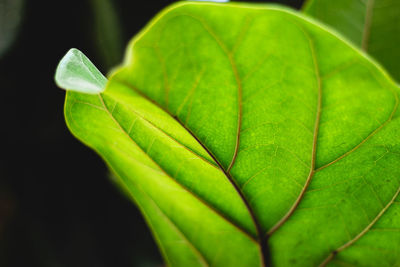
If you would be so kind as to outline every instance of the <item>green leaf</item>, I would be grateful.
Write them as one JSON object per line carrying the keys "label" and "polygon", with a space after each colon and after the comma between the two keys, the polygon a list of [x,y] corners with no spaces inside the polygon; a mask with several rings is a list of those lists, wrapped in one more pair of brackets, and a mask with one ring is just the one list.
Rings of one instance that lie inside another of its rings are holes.
{"label": "green leaf", "polygon": [[65,107],[66,122],[74,135],[99,153],[142,211],[168,264],[172,266],[315,266],[321,265],[394,266],[400,264],[400,207],[399,203],[400,177],[400,124],[398,106],[399,88],[377,64],[353,46],[315,22],[294,11],[275,6],[238,4],[178,3],[161,12],[129,45],[124,65],[111,76],[105,91],[96,95],[68,92]]}
{"label": "green leaf", "polygon": [[400,25],[399,21],[400,11],[400,1],[396,0],[338,0],[334,1],[330,0],[308,0],[304,8],[304,12],[320,20],[336,29],[343,34],[357,45],[374,57],[388,70],[395,79],[400,80]]}

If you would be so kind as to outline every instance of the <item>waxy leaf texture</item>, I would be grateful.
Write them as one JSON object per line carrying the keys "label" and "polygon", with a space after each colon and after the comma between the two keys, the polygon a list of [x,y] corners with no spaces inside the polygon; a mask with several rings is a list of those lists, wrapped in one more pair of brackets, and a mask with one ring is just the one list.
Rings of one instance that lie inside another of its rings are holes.
{"label": "waxy leaf texture", "polygon": [[399,88],[379,65],[352,45],[316,22],[294,11],[277,6],[241,4],[178,3],[161,12],[129,45],[124,63],[111,75],[105,91],[96,95],[68,92],[65,107],[65,117],[70,130],[76,137],[99,153],[141,210],[151,229],[167,264],[174,266],[398,266],[400,262],[400,151]]}

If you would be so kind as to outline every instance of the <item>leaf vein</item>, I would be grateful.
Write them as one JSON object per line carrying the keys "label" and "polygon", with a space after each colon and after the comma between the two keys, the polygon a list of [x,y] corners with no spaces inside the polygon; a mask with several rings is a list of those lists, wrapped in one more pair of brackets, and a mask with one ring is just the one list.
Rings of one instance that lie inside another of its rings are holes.
{"label": "leaf vein", "polygon": [[309,42],[310,51],[314,66],[314,70],[318,91],[318,95],[315,121],[314,128],[313,140],[312,145],[310,171],[308,177],[307,177],[304,185],[297,198],[291,207],[285,215],[268,231],[266,235],[270,236],[280,228],[289,218],[294,212],[298,206],[302,199],[315,173],[315,168],[317,145],[318,135],[320,123],[322,104],[322,84],[318,62],[316,54],[314,42],[311,37],[302,26],[294,22],[295,25],[298,26],[301,31]]}
{"label": "leaf vein", "polygon": [[394,194],[392,198],[387,204],[378,214],[363,230],[352,239],[338,248],[331,252],[319,266],[322,267],[326,266],[336,255],[347,248],[353,244],[357,241],[368,232],[389,208],[394,202],[395,200],[398,196],[400,192],[400,185],[397,190]]}
{"label": "leaf vein", "polygon": [[[212,211],[227,222],[233,226],[248,237],[251,240],[257,243],[257,241],[252,235],[242,228],[234,223],[218,210],[216,209],[211,205],[196,194],[193,192],[188,188],[182,184],[178,182],[172,177],[155,161],[148,155],[148,157],[163,173],[183,189],[194,197],[206,206]],[[110,112],[110,111],[107,107],[101,94],[99,94],[100,101],[111,118],[124,134],[134,143],[144,152],[145,152],[127,133],[125,130],[118,121]]]}

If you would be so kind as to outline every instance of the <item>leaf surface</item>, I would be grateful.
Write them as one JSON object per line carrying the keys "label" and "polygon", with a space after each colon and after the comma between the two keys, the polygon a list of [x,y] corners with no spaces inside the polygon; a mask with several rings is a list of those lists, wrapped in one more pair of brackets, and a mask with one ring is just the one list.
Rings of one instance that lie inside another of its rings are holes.
{"label": "leaf surface", "polygon": [[364,54],[322,26],[293,11],[275,6],[236,4],[180,3],[168,8],[158,15],[129,45],[124,65],[111,76],[105,91],[97,95],[68,92],[65,107],[66,121],[73,134],[100,154],[140,208],[152,230],[167,263],[172,266],[310,266],[326,265],[393,266],[400,263],[400,208],[398,195],[400,186],[400,124],[398,106],[399,89],[383,70]]}
{"label": "leaf surface", "polygon": [[316,18],[333,27],[343,34],[357,45],[381,62],[383,65],[398,82],[400,79],[400,24],[399,20],[400,12],[400,1],[396,0],[338,0],[334,1],[328,0],[308,0],[303,11],[308,14]]}

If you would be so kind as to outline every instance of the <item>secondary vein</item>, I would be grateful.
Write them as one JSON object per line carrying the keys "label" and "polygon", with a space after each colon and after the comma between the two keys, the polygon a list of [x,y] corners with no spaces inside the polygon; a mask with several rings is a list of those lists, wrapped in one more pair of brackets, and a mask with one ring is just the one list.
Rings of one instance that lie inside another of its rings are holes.
{"label": "secondary vein", "polygon": [[298,206],[302,199],[316,171],[315,168],[316,156],[318,136],[321,114],[322,104],[322,87],[320,74],[319,67],[316,55],[314,44],[311,38],[304,29],[300,27],[303,32],[309,41],[310,47],[311,52],[314,65],[316,79],[317,81],[318,93],[318,97],[316,115],[314,127],[313,138],[312,151],[310,169],[308,176],[304,185],[301,191],[296,200],[291,207],[287,213],[267,232],[267,237],[271,236],[275,232],[285,223],[294,212]]}
{"label": "secondary vein", "polygon": [[[193,192],[183,185],[179,183],[172,177],[155,161],[149,156],[149,159],[168,177],[173,181],[206,206],[220,217],[233,226],[248,237],[251,240],[257,243],[259,242],[252,236],[252,235],[242,228],[234,223],[223,214],[208,203]],[[145,153],[146,153],[132,138],[126,131],[118,121],[111,113],[104,101],[103,96],[99,93],[99,98],[105,110],[113,121],[119,127],[123,134],[124,134],[134,143]]]}
{"label": "secondary vein", "polygon": [[231,161],[229,165],[226,170],[227,173],[229,173],[235,162],[238,153],[240,141],[240,135],[242,123],[242,83],[238,71],[233,55],[233,51],[229,51],[229,50],[221,39],[211,28],[204,20],[189,14],[185,15],[196,20],[201,23],[201,24],[210,36],[215,40],[219,47],[220,47],[227,57],[231,66],[237,86],[238,100],[237,128],[236,135],[236,139],[234,151]]}
{"label": "secondary vein", "polygon": [[[255,240],[260,246],[262,258],[263,266],[267,266],[269,262],[268,256],[266,239],[263,237],[260,223],[258,221],[249,203],[237,184],[236,183],[231,175],[224,169],[222,165],[212,152],[208,149],[192,131],[176,116],[170,113],[170,111],[166,110],[157,103],[135,87],[123,81],[117,81],[120,83],[132,89],[133,90],[145,99],[152,103],[156,106],[163,110],[178,122],[198,143],[208,154],[215,162],[218,166],[220,170],[225,176],[234,188],[245,205],[250,215],[254,225],[256,229],[257,235],[258,240]],[[253,240],[254,240],[253,236],[249,235]],[[239,227],[235,225],[237,227],[241,230],[244,231]],[[247,232],[244,233],[248,234]]]}
{"label": "secondary vein", "polygon": [[366,226],[361,232],[352,239],[347,242],[343,245],[331,252],[324,260],[319,266],[319,267],[323,267],[327,265],[336,255],[347,248],[353,244],[368,232],[373,226],[383,215],[395,201],[395,200],[398,196],[400,193],[400,185],[390,201],[388,203],[378,214],[371,222],[371,223]]}
{"label": "secondary vein", "polygon": [[[257,232],[258,242],[260,246],[261,252],[261,256],[262,265],[265,266],[269,265],[269,261],[267,243],[267,239],[263,235],[261,226],[256,216],[247,199],[242,191],[236,182],[231,175],[230,171],[234,164],[238,153],[240,141],[240,136],[242,121],[242,85],[235,61],[234,60],[232,51],[229,51],[226,46],[219,37],[203,19],[194,16],[190,14],[185,14],[185,15],[194,19],[201,23],[204,28],[214,39],[227,56],[233,71],[235,79],[237,84],[238,94],[238,117],[236,139],[235,147],[231,162],[226,170],[224,169],[222,165],[206,146],[199,140],[193,132],[188,129],[185,125],[181,123],[181,124],[199,143],[204,148],[220,167],[222,172],[224,173],[241,198],[251,216],[253,222],[255,226]],[[180,121],[177,119],[178,123]]]}
{"label": "secondary vein", "polygon": [[234,164],[236,160],[239,148],[240,142],[240,137],[242,122],[242,85],[238,72],[235,62],[231,53],[228,53],[228,57],[234,73],[235,78],[237,83],[238,91],[238,118],[237,127],[236,142],[235,147],[234,154],[230,163],[227,169],[227,172],[231,172],[230,171]]}
{"label": "secondary vein", "polygon": [[320,171],[334,164],[352,153],[362,146],[365,143],[382,129],[388,124],[390,123],[393,117],[397,111],[399,104],[399,99],[397,93],[394,93],[395,101],[395,103],[392,111],[387,120],[372,132],[364,139],[357,145],[352,149],[348,151],[334,160],[316,169],[316,172]]}

